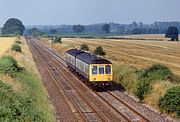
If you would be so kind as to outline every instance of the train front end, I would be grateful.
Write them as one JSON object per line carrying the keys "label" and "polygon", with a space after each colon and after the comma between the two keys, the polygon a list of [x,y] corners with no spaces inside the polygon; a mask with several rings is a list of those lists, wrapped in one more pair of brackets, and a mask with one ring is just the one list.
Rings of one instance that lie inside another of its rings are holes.
{"label": "train front end", "polygon": [[112,84],[113,78],[112,64],[110,63],[106,64],[91,64],[90,67],[89,81],[96,86],[101,87],[106,86],[110,86]]}

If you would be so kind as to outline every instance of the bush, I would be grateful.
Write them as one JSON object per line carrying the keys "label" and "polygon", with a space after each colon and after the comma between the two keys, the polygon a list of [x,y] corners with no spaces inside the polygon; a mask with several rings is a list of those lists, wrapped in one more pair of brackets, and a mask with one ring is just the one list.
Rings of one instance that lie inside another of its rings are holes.
{"label": "bush", "polygon": [[137,87],[136,96],[142,101],[143,100],[145,96],[150,90],[151,89],[150,82],[148,79],[143,79],[142,81],[141,79],[137,85]]}
{"label": "bush", "polygon": [[96,47],[96,49],[94,51],[95,54],[103,56],[107,54],[106,53],[102,47],[100,46]]}
{"label": "bush", "polygon": [[12,87],[8,85],[1,81],[0,82],[0,121],[10,122],[23,121],[32,121],[36,122],[43,121],[42,116],[41,118],[41,113],[33,106],[32,101],[31,99],[26,97],[20,96],[13,91]]}
{"label": "bush", "polygon": [[8,74],[12,76],[16,75],[16,73],[21,71],[21,69],[18,65],[17,62],[13,57],[9,56],[5,56],[1,58],[0,59],[0,73]]}
{"label": "bush", "polygon": [[89,51],[89,49],[88,45],[84,44],[81,44],[80,46],[80,50]]}
{"label": "bush", "polygon": [[61,38],[62,37],[55,37],[55,40],[54,38],[53,43],[62,43]]}
{"label": "bush", "polygon": [[136,93],[137,97],[141,100],[143,100],[146,94],[151,90],[151,86],[150,85],[152,81],[159,80],[171,80],[171,82],[174,78],[174,75],[173,74],[169,68],[161,64],[155,64],[153,65],[147,69],[143,70],[137,72],[138,75],[139,73],[139,83],[137,85],[137,89]]}
{"label": "bush", "polygon": [[175,112],[178,117],[180,117],[180,86],[175,86],[177,87],[174,87],[168,90],[165,95],[161,98],[160,99],[158,104],[160,108],[164,110],[169,113]]}
{"label": "bush", "polygon": [[17,44],[13,44],[11,50],[18,52],[21,52],[21,47]]}
{"label": "bush", "polygon": [[155,64],[153,65],[147,69],[145,71],[142,75],[144,78],[147,78],[151,80],[172,80],[174,76],[170,69],[167,67],[161,64]]}
{"label": "bush", "polygon": [[22,42],[18,40],[19,41],[17,41],[14,43],[21,44],[22,44]]}

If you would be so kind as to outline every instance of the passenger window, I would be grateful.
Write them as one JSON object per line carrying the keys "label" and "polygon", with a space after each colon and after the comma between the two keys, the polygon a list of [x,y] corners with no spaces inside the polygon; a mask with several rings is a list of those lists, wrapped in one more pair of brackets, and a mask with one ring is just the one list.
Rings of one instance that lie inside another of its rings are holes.
{"label": "passenger window", "polygon": [[104,66],[99,66],[99,74],[104,74]]}
{"label": "passenger window", "polygon": [[92,74],[97,74],[97,66],[92,66]]}
{"label": "passenger window", "polygon": [[106,65],[106,69],[105,67],[106,71],[106,74],[111,74],[111,66],[110,65]]}

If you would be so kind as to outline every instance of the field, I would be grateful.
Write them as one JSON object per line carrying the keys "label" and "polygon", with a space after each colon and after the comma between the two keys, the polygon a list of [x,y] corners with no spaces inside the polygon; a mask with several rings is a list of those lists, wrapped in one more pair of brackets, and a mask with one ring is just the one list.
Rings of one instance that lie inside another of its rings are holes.
{"label": "field", "polygon": [[15,40],[15,38],[13,37],[0,37],[0,56],[2,56],[7,50],[11,48],[11,46]]}
{"label": "field", "polygon": [[[129,38],[136,39],[134,38],[141,39],[147,39],[160,40],[165,41],[170,40],[168,38],[164,38],[165,36],[165,34],[140,34],[138,35],[129,35],[117,36],[113,36],[116,37]],[[180,39],[180,34],[179,37]]]}
{"label": "field", "polygon": [[[68,46],[69,47],[74,47],[79,48],[79,45],[84,43],[88,45],[89,45],[91,50],[94,50],[96,46],[102,46],[105,50],[107,54],[106,57],[107,58],[119,64],[123,64],[128,65],[131,67],[140,68],[145,68],[155,63],[160,63],[165,65],[169,67],[176,74],[180,74],[180,44],[179,42],[165,41],[155,41],[145,40],[147,41],[141,40],[122,40],[102,39],[91,39],[71,38],[64,38],[62,41],[64,45]],[[155,36],[158,36],[163,39],[164,38],[158,35],[155,35],[154,38],[158,38]],[[149,36],[145,36],[151,38],[151,36],[153,37],[153,35],[150,35]]]}

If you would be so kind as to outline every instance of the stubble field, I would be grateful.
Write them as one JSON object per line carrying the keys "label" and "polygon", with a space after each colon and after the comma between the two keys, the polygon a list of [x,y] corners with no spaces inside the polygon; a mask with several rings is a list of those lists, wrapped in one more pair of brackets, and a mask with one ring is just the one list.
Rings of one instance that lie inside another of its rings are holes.
{"label": "stubble field", "polygon": [[105,50],[107,54],[106,57],[107,58],[119,64],[124,64],[137,68],[145,68],[151,65],[156,63],[160,63],[165,65],[169,67],[176,74],[180,74],[180,44],[179,42],[165,41],[157,41],[145,40],[147,41],[141,40],[122,40],[102,39],[91,39],[71,38],[65,38],[61,41],[69,47],[72,47],[79,48],[80,45],[84,43],[91,47],[89,49],[93,50],[98,46],[102,46]]}
{"label": "stubble field", "polygon": [[7,50],[11,48],[11,46],[15,40],[15,37],[0,37],[0,56],[2,56]]}

